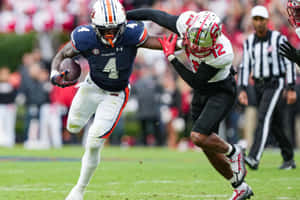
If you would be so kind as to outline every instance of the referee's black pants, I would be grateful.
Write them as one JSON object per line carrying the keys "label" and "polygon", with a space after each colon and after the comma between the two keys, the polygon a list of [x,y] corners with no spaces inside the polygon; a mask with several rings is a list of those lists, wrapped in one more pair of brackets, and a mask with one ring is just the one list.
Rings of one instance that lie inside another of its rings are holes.
{"label": "referee's black pants", "polygon": [[277,141],[281,150],[282,158],[286,161],[293,159],[293,148],[291,143],[287,136],[286,132],[284,128],[284,119],[285,99],[281,97],[284,87],[284,78],[273,78],[265,80],[256,80],[254,85],[256,94],[256,100],[258,108],[258,125],[256,129],[254,138],[254,142],[250,150],[249,156],[260,162],[269,133],[272,133]]}

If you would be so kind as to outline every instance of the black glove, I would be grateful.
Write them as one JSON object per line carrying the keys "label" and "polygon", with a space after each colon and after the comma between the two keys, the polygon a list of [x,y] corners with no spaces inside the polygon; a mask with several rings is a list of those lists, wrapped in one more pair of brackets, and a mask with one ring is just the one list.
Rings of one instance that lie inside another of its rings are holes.
{"label": "black glove", "polygon": [[284,41],[284,43],[280,45],[280,46],[279,50],[280,49],[279,53],[280,55],[285,57],[292,61],[292,62],[296,62],[299,66],[300,62],[300,51],[295,49],[288,41]]}
{"label": "black glove", "polygon": [[51,76],[51,82],[52,84],[62,88],[67,87],[73,85],[77,83],[77,80],[71,81],[65,81],[64,79],[67,74],[70,71],[65,70],[65,71],[60,73],[58,72],[57,72],[52,75]]}

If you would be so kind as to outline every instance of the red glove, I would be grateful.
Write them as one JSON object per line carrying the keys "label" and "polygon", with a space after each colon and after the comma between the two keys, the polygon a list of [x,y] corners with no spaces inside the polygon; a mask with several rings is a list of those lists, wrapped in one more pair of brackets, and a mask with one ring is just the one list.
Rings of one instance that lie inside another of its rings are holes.
{"label": "red glove", "polygon": [[175,34],[175,36],[173,37],[174,34],[172,34],[171,33],[167,39],[165,34],[164,36],[163,34],[163,38],[158,38],[158,39],[161,44],[162,45],[165,56],[168,57],[171,55],[173,55],[176,47],[176,43],[177,41],[178,35]]}
{"label": "red glove", "polygon": [[58,72],[53,72],[55,73],[51,75],[51,80],[52,84],[62,88],[67,87],[73,85],[77,83],[77,80],[71,81],[65,81],[64,79],[67,74],[68,73],[70,72],[66,70],[60,73]]}

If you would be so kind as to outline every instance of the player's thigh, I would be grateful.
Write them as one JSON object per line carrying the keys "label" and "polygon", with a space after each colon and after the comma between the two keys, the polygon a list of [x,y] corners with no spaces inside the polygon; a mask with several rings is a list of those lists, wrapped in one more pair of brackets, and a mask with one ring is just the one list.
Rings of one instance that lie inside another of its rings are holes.
{"label": "player's thigh", "polygon": [[103,95],[99,89],[100,88],[96,88],[87,86],[82,86],[84,87],[80,87],[75,96],[73,100],[69,111],[67,123],[67,129],[72,133],[78,133],[85,125],[89,119],[95,112],[100,101],[101,103],[101,98]]}
{"label": "player's thigh", "polygon": [[119,119],[121,115],[122,111],[126,104],[128,99],[129,93],[122,91],[121,92],[115,93],[113,94],[115,95],[108,94],[106,95],[104,100],[98,105],[94,120],[90,128],[88,137],[101,138],[107,138],[112,132],[118,122]]}
{"label": "player's thigh", "polygon": [[229,93],[218,93],[218,94],[210,96],[207,100],[199,116],[195,122],[192,131],[207,135],[209,135],[213,133],[213,132],[217,133],[218,132],[218,128],[220,123],[230,111],[232,108],[235,102],[235,96]]}

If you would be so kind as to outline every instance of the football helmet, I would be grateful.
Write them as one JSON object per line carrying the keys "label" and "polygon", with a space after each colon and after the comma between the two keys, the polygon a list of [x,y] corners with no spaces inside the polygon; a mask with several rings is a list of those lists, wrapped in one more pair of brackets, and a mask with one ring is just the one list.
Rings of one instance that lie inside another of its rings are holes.
{"label": "football helmet", "polygon": [[184,41],[184,45],[186,45],[189,51],[195,56],[201,58],[205,57],[211,54],[213,50],[215,47],[217,38],[221,35],[222,31],[222,26],[220,18],[214,13],[209,11],[203,11],[198,13],[194,16],[193,20],[189,25],[185,34]]}
{"label": "football helmet", "polygon": [[287,6],[287,10],[289,17],[289,21],[291,25],[297,28],[298,27],[300,27],[300,0],[288,0]]}
{"label": "football helmet", "polygon": [[94,28],[99,39],[106,45],[114,47],[115,43],[120,36],[121,36],[125,29],[126,25],[126,16],[124,8],[121,3],[117,0],[98,0],[93,4],[93,9],[91,13],[91,18],[92,24]]}

